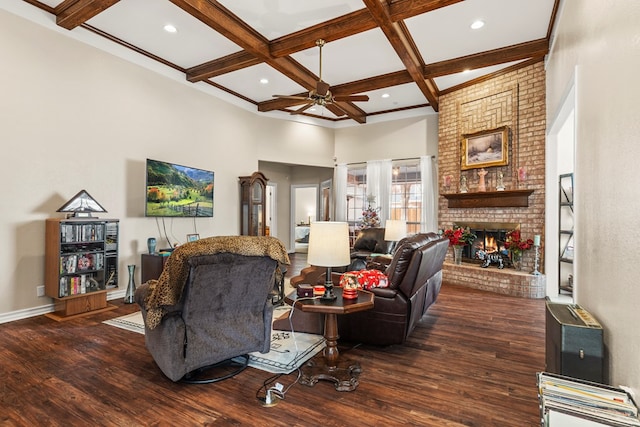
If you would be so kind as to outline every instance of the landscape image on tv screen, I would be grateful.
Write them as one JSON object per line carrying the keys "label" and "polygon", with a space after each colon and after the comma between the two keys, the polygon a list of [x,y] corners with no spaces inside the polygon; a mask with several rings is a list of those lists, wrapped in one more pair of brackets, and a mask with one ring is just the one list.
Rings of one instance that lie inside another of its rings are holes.
{"label": "landscape image on tv screen", "polygon": [[147,159],[146,168],[146,204],[145,215],[151,217],[213,217],[214,172],[155,160]]}

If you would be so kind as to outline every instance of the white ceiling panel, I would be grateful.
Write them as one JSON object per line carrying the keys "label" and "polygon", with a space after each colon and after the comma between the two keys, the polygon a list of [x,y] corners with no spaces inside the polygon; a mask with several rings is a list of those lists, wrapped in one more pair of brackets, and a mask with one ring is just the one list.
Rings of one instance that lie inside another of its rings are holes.
{"label": "white ceiling panel", "polygon": [[[402,85],[395,86],[388,88],[366,92],[370,99],[367,103],[356,103],[357,106],[366,105],[367,112],[375,112],[386,111],[409,107],[416,105],[425,104],[428,102],[415,83],[410,83]],[[389,95],[385,98],[383,95]]]}
{"label": "white ceiling panel", "polygon": [[[404,68],[402,62],[387,41],[381,30],[375,29],[349,37],[326,43],[323,49],[323,80],[332,85],[336,85],[401,70]],[[319,48],[315,47],[290,55],[297,61],[317,75],[319,71]]]}
{"label": "white ceiling panel", "polygon": [[229,10],[269,40],[301,30],[305,28],[363,8],[364,6],[361,0],[324,0],[320,1],[296,0],[223,0],[218,2]]}
{"label": "white ceiling panel", "polygon": [[[242,50],[238,46],[213,30],[203,23],[168,1],[128,0],[118,2],[86,23],[181,67],[187,68]],[[177,29],[177,33],[169,33],[162,28],[167,24],[174,25]]]}
{"label": "white ceiling panel", "polygon": [[[290,79],[275,70],[266,64],[260,64],[255,66],[249,67],[209,79],[216,83],[244,96],[259,102],[272,99],[274,94],[285,95],[307,92],[305,88],[297,84]],[[268,83],[264,84],[259,81],[264,78],[268,79]]]}
{"label": "white ceiling panel", "polygon": [[[405,21],[424,59],[427,64],[460,57],[538,39],[545,38],[549,24],[549,17],[553,8],[554,0],[467,0],[450,6],[441,8],[429,13],[410,18]],[[471,30],[470,25],[477,19],[485,21],[485,26],[477,30]]]}

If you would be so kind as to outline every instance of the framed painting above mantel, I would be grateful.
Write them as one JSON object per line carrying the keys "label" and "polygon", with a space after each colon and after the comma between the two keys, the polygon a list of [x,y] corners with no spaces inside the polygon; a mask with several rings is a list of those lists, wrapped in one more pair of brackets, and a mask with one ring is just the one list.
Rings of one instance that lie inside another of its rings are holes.
{"label": "framed painting above mantel", "polygon": [[506,125],[498,128],[469,134],[463,134],[461,150],[461,170],[476,169],[497,166],[504,166],[508,165],[508,151],[509,129]]}

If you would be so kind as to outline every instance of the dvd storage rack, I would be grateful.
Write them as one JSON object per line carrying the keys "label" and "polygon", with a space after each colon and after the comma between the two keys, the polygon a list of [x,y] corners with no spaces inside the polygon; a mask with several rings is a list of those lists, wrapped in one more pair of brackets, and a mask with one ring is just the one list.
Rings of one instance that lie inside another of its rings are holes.
{"label": "dvd storage rack", "polygon": [[91,217],[60,219],[46,219],[45,278],[45,294],[54,299],[55,311],[46,315],[59,321],[113,309],[116,307],[108,304],[106,297],[108,288],[116,288],[118,283],[118,236],[119,222],[115,219],[102,219]]}

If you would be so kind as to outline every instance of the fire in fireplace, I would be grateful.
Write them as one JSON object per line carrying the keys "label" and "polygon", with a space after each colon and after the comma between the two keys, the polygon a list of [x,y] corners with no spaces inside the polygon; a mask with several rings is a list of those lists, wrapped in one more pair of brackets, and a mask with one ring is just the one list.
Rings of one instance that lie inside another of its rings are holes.
{"label": "fire in fireplace", "polygon": [[481,262],[479,256],[479,251],[483,251],[489,253],[501,252],[507,254],[504,244],[506,239],[506,234],[511,231],[520,228],[520,224],[514,223],[482,222],[456,222],[453,226],[458,227],[469,228],[472,233],[476,235],[476,238],[472,244],[464,247],[462,254],[463,259],[468,262]]}

